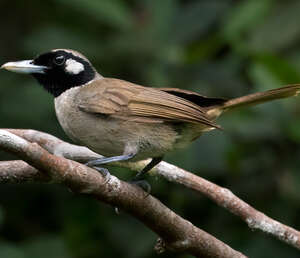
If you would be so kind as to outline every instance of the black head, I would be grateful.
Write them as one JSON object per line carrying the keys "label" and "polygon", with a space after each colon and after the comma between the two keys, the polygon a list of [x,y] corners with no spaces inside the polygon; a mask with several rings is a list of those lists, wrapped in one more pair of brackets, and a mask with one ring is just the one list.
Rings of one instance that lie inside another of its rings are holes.
{"label": "black head", "polygon": [[97,75],[97,73],[86,57],[75,51],[62,49],[57,49],[37,56],[34,60],[30,60],[17,62],[11,62],[1,66],[4,68],[12,71],[32,74],[44,88],[56,97],[65,91],[73,87],[85,85],[87,83],[93,80]]}

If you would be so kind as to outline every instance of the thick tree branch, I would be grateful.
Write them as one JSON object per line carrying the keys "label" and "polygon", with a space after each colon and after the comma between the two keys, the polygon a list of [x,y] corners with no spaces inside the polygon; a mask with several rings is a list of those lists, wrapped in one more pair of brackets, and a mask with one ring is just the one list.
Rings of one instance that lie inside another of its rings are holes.
{"label": "thick tree branch", "polygon": [[47,173],[42,172],[29,165],[25,162],[20,160],[16,160],[12,161],[0,161],[0,183],[16,183],[37,182],[47,182],[51,181],[51,179],[47,174]]}
{"label": "thick tree branch", "polygon": [[[178,183],[203,194],[221,206],[225,208],[245,221],[251,229],[258,229],[275,237],[300,250],[300,232],[277,221],[256,210],[233,194],[230,190],[223,188],[208,181],[192,173],[186,171],[175,166],[162,161],[160,164],[153,169],[150,173],[154,175],[159,175],[172,182]],[[21,130],[9,129],[9,131],[26,139],[31,142],[36,142],[51,153],[58,154],[70,159],[82,162],[101,157],[101,156],[91,151],[85,147],[76,146],[62,141],[51,135],[33,130]],[[127,167],[134,171],[140,171],[148,161],[142,161],[134,163],[116,163],[110,164],[110,166]]]}
{"label": "thick tree branch", "polygon": [[[63,142],[48,135],[44,140],[40,137],[35,138],[39,144],[30,142],[24,139],[28,133],[27,137],[33,137],[34,131],[19,131],[19,134],[24,133],[22,138],[12,133],[5,130],[0,130],[0,148],[15,154],[32,166],[42,172],[39,172],[23,162],[18,161],[4,162],[0,162],[0,182],[19,182],[16,179],[8,180],[9,174],[19,163],[21,167],[11,173],[13,176],[28,181],[22,173],[21,169],[31,174],[35,181],[50,181],[54,183],[62,183],[66,185],[75,192],[89,194],[97,199],[121,208],[131,214],[142,222],[159,235],[163,242],[159,247],[163,247],[176,252],[184,252],[192,254],[198,257],[246,257],[207,233],[196,227],[173,212],[156,199],[150,195],[146,195],[141,189],[125,182],[121,181],[114,176],[106,178],[94,170],[77,162],[53,155],[48,152],[38,144],[42,145],[46,148],[54,148],[55,144],[63,144]],[[47,140],[53,139],[52,143]]]}

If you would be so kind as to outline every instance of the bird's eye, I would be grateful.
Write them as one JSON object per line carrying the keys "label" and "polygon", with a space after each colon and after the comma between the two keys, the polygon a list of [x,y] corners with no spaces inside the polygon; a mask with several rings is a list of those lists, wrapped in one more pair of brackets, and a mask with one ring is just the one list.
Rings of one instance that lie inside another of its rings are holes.
{"label": "bird's eye", "polygon": [[56,56],[53,60],[54,64],[55,64],[59,66],[63,65],[65,62],[65,57],[63,56]]}

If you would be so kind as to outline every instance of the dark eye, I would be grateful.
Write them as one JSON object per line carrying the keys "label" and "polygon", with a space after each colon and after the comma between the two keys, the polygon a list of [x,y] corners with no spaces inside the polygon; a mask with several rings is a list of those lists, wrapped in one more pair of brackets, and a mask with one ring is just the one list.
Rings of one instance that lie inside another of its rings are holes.
{"label": "dark eye", "polygon": [[55,64],[59,66],[63,65],[65,62],[65,57],[63,56],[56,56],[53,60],[54,64]]}

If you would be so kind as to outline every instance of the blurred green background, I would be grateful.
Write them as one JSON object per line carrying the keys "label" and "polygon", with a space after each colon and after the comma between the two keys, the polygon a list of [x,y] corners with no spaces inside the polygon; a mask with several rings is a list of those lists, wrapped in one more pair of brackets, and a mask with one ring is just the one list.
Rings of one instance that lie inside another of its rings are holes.
{"label": "blurred green background", "polygon": [[[29,1],[19,0],[11,1],[1,0],[0,5],[1,39],[0,44],[0,63],[22,59],[29,59],[42,52],[54,48],[72,48],[84,53],[103,76],[120,78],[144,85],[182,88],[196,91],[209,96],[234,97],[253,92],[274,88],[291,83],[300,83],[300,38],[299,17],[300,1],[250,0],[128,0],[74,1],[60,0]],[[205,135],[187,149],[168,155],[166,160],[229,189],[257,209],[282,222],[299,229],[300,197],[300,98],[292,98],[225,114],[218,122],[225,128],[224,132],[215,131]],[[158,257],[153,249],[157,236],[139,222],[124,213],[116,215],[113,208],[83,196],[76,196],[64,187],[56,185],[0,185],[0,258],[33,258]],[[253,232],[239,219],[206,198],[184,187],[169,183],[159,178],[149,178],[153,194],[177,213],[236,249],[251,257],[300,257],[298,251],[260,232]],[[64,139],[68,140],[57,122],[53,106],[53,100],[31,77],[0,71],[0,128],[31,128],[47,132]],[[127,180],[132,172],[112,168],[111,172]],[[14,159],[9,155],[0,151],[1,160]],[[164,253],[160,257],[174,257],[173,253]]]}

